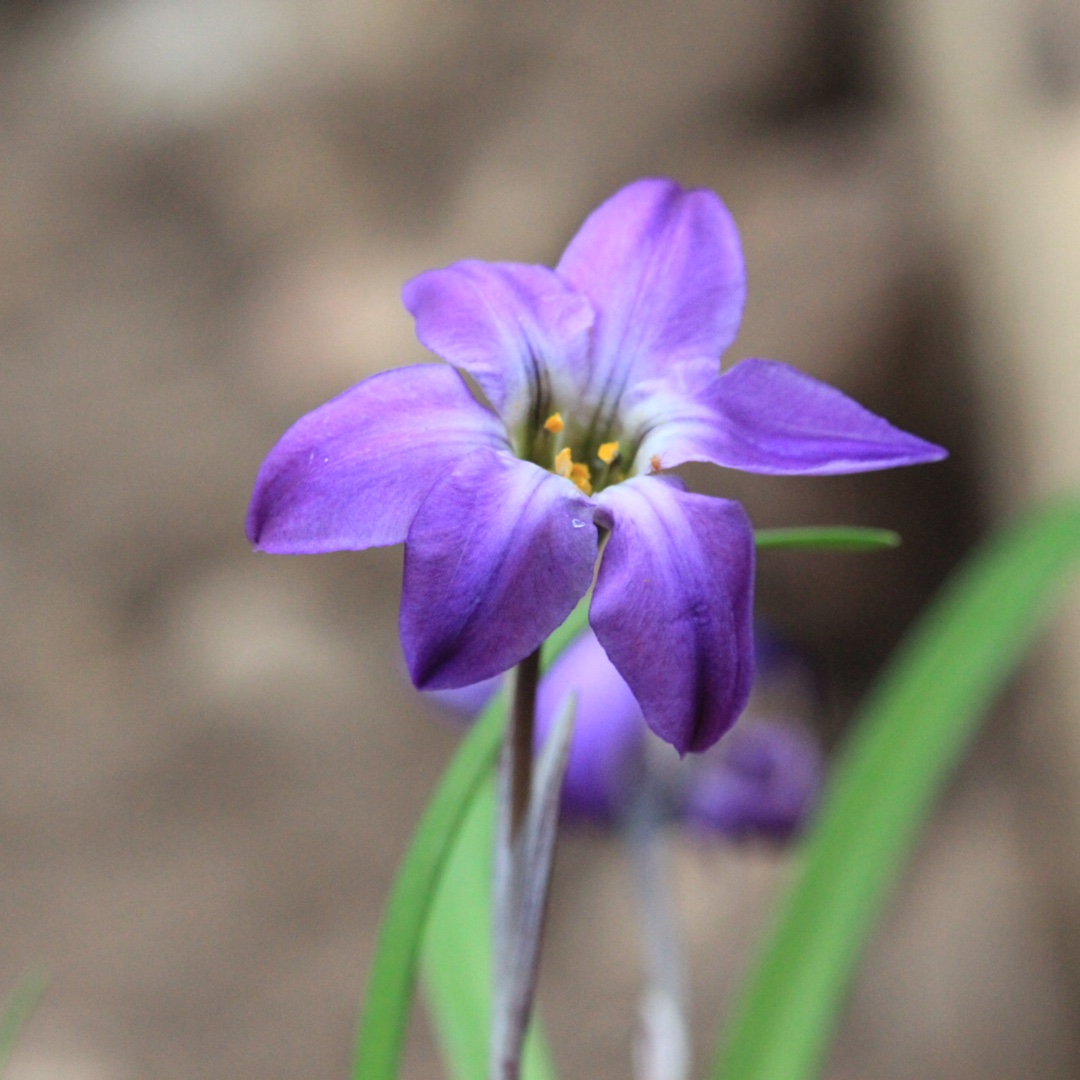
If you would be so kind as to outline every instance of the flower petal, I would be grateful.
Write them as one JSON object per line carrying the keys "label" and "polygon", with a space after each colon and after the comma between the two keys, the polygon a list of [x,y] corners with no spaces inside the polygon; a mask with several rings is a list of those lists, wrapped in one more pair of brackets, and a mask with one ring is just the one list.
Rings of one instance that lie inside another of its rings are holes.
{"label": "flower petal", "polygon": [[508,427],[515,428],[526,418],[531,419],[536,429],[558,406],[556,399],[572,400],[575,391],[574,372],[583,381],[594,313],[588,300],[547,267],[517,264],[463,261],[446,268],[425,272],[407,283],[403,290],[403,301],[416,320],[417,337],[426,347],[474,378]]}
{"label": "flower petal", "polygon": [[261,550],[278,553],[313,553],[388,545],[404,540],[413,517],[433,483],[460,459],[479,447],[506,448],[507,436],[499,419],[477,402],[458,373],[446,365],[417,365],[376,374],[300,419],[284,435],[266,459],[258,475],[247,519],[247,537]]}
{"label": "flower petal", "polygon": [[745,299],[745,269],[737,230],[729,212],[714,193],[702,189],[687,191],[668,179],[646,179],[622,189],[591,214],[566,249],[558,265],[558,272],[591,300],[596,312],[592,386],[612,403],[625,386],[663,372],[684,361],[711,358],[715,363],[736,335]]}
{"label": "flower petal", "polygon": [[400,626],[406,661],[415,684],[422,688],[455,687],[477,682],[507,669],[535,650],[565,619],[591,583],[598,547],[593,505],[571,482],[507,454],[480,450],[469,456],[447,477],[434,486],[415,517],[407,538]]}
{"label": "flower petal", "polygon": [[706,750],[730,728],[746,704],[753,678],[754,662],[752,607],[754,564],[753,534],[745,512],[738,503],[685,492],[680,485],[658,477],[642,477],[608,488],[597,499],[601,511],[611,515],[612,533],[603,554],[589,619],[604,649],[637,698],[649,727],[681,752]]}
{"label": "flower petal", "polygon": [[[648,735],[638,703],[626,683],[610,661],[592,631],[586,630],[562,653],[541,679],[537,694],[535,745],[539,751],[571,692],[577,695],[572,742],[561,794],[562,808],[569,819],[609,824],[616,822],[640,782],[645,765],[644,748]],[[428,697],[459,718],[473,720],[504,685],[503,674],[465,687],[427,691]]]}
{"label": "flower petal", "polygon": [[500,674],[482,681],[464,686],[426,691],[425,695],[448,712],[454,715],[454,719],[471,723],[492,700],[504,686],[504,675]]}
{"label": "flower petal", "polygon": [[937,461],[948,455],[946,450],[895,427],[834,388],[779,362],[747,359],[719,376],[701,366],[678,373],[662,385],[636,387],[626,402],[626,422],[650,430],[640,445],[637,458],[641,472],[651,456],[658,453],[665,468],[689,461],[704,461],[749,472],[788,475],[823,475],[860,472]]}
{"label": "flower petal", "polygon": [[569,760],[563,782],[562,808],[569,816],[605,823],[616,821],[642,777],[645,768],[644,751],[647,734],[640,707],[622,676],[617,672],[593,633],[587,631],[561,655],[540,682],[537,698],[537,739],[542,741],[554,723],[569,693],[577,693],[577,704]]}

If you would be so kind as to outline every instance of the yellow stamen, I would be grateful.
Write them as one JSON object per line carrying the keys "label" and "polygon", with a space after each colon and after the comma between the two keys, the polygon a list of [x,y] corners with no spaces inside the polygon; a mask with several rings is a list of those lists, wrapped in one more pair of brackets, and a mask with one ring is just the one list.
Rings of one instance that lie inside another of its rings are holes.
{"label": "yellow stamen", "polygon": [[586,495],[592,495],[592,487],[589,469],[586,465],[579,463],[574,463],[571,468],[569,477],[574,484]]}
{"label": "yellow stamen", "polygon": [[557,412],[548,417],[543,426],[546,431],[553,434],[561,433],[564,429],[565,425],[561,413]]}
{"label": "yellow stamen", "polygon": [[660,454],[653,454],[650,458],[650,472],[657,473],[661,471],[662,465]]}
{"label": "yellow stamen", "polygon": [[619,444],[616,440],[602,444],[598,449],[597,456],[605,465],[610,465],[619,454]]}
{"label": "yellow stamen", "polygon": [[592,495],[591,477],[588,467],[581,463],[573,462],[570,448],[566,447],[557,453],[554,460],[554,470],[556,474],[571,481],[586,495]]}

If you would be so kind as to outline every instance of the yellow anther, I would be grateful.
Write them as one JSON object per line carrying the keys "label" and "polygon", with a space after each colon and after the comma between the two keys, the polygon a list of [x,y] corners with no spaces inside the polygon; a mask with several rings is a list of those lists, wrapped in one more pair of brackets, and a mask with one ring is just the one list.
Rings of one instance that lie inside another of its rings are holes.
{"label": "yellow anther", "polygon": [[650,472],[657,473],[661,471],[662,465],[660,454],[653,454],[650,458]]}
{"label": "yellow anther", "polygon": [[553,434],[561,433],[564,429],[565,425],[561,413],[555,412],[546,420],[543,426],[546,431]]}
{"label": "yellow anther", "polygon": [[616,440],[602,444],[597,451],[597,456],[605,465],[610,465],[619,454],[619,444]]}
{"label": "yellow anther", "polygon": [[570,473],[570,480],[586,495],[592,495],[592,487],[589,469],[586,465],[579,463],[574,463],[571,468]]}
{"label": "yellow anther", "polygon": [[556,474],[571,481],[586,495],[592,495],[591,477],[588,467],[581,463],[573,462],[570,447],[560,450],[554,460],[554,470]]}

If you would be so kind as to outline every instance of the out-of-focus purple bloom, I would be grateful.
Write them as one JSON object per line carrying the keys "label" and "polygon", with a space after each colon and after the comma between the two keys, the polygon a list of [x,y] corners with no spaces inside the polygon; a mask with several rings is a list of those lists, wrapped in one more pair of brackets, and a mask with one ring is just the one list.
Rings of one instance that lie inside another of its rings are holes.
{"label": "out-of-focus purple bloom", "polygon": [[718,833],[734,839],[757,837],[785,841],[801,830],[814,806],[822,777],[821,749],[808,732],[791,724],[746,718],[732,730],[728,737],[696,762],[683,789],[679,816],[698,832],[705,834]]}
{"label": "out-of-focus purple bloom", "polygon": [[701,834],[720,835],[730,839],[765,838],[782,842],[797,833],[812,810],[821,781],[822,753],[812,735],[792,724],[746,716],[719,744],[691,760],[676,763],[659,757],[636,699],[592,633],[587,632],[559,658],[541,682],[537,704],[537,736],[542,740],[569,693],[577,693],[574,735],[563,790],[563,808],[568,817],[606,823],[616,822],[629,812],[631,802],[647,783],[653,810],[685,822]]}
{"label": "out-of-focus purple bloom", "polygon": [[[761,718],[748,713],[718,745],[692,759],[677,762],[658,756],[659,745],[644,723],[642,711],[625,680],[613,666],[593,633],[587,631],[561,655],[540,683],[537,700],[537,744],[542,743],[570,693],[577,695],[574,732],[562,792],[562,810],[568,820],[608,825],[617,824],[631,812],[631,804],[648,784],[651,811],[684,822],[701,835],[716,835],[735,840],[759,838],[783,842],[799,832],[814,806],[822,777],[822,753],[812,734],[796,724]],[[774,639],[756,634],[763,683],[782,678],[791,658]],[[451,708],[473,715],[499,690],[497,681],[476,687],[468,701],[457,691],[437,691],[432,695]]]}
{"label": "out-of-focus purple bloom", "polygon": [[541,680],[537,695],[536,732],[538,744],[544,740],[568,696],[574,692],[577,700],[573,735],[562,791],[562,809],[572,817],[611,822],[624,812],[627,803],[644,778],[646,741],[649,734],[632,691],[606,655],[593,632],[586,632],[567,648]]}
{"label": "out-of-focus purple bloom", "polygon": [[467,686],[428,691],[426,696],[447,708],[451,713],[470,720],[479,714],[495,696],[506,681],[503,675],[497,675],[478,683]]}
{"label": "out-of-focus purple bloom", "polygon": [[[595,210],[571,241],[556,267],[468,261],[420,274],[403,289],[420,341],[449,363],[401,368],[374,376],[298,421],[271,452],[258,475],[247,525],[250,540],[265,552],[308,553],[406,543],[400,630],[410,675],[421,689],[471,685],[506,670],[534,651],[565,618],[592,583],[602,533],[607,535],[589,619],[601,645],[636,696],[648,725],[681,753],[706,750],[733,724],[747,701],[753,677],[752,604],[755,546],[749,521],[738,502],[693,494],[665,470],[693,460],[759,473],[819,475],[856,472],[938,460],[945,451],[895,428],[839,392],[780,363],[749,359],[719,374],[719,357],[736,336],[745,295],[745,271],[735,224],[716,194],[655,178],[631,184]],[[487,402],[476,399],[462,375],[475,380]]]}

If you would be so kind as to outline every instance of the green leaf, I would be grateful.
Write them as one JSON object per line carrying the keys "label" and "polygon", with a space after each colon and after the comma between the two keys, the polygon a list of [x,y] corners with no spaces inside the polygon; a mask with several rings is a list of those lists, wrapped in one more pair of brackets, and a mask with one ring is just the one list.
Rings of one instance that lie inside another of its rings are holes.
{"label": "green leaf", "polygon": [[488,1055],[486,1032],[490,1029],[491,1007],[490,983],[492,959],[490,934],[480,930],[490,926],[492,906],[491,887],[494,817],[494,780],[489,776],[482,784],[462,826],[438,886],[423,939],[422,969],[425,994],[444,1058],[455,1080],[482,1080],[486,1072]]}
{"label": "green leaf", "polygon": [[898,533],[885,529],[857,527],[829,526],[762,529],[755,531],[756,546],[760,549],[800,549],[854,551],[858,552],[883,550],[898,547],[902,540]]}
{"label": "green leaf", "polygon": [[[380,925],[363,1010],[360,1018],[352,1074],[354,1080],[396,1080],[409,1017],[422,936],[438,883],[459,829],[484,779],[490,774],[499,749],[506,718],[505,695],[500,695],[480,716],[458,748],[419,823],[397,873]],[[586,596],[549,640],[544,659],[549,664],[587,625],[588,600]]]}
{"label": "green leaf", "polygon": [[[495,800],[494,778],[484,780],[461,828],[436,893],[423,941],[422,968],[425,994],[443,1053],[454,1080],[484,1080],[488,1062],[488,1036],[491,1020],[491,890]],[[554,1068],[535,1019],[526,1040],[523,1067],[524,1080],[554,1080]]]}
{"label": "green leaf", "polygon": [[917,624],[874,689],[835,768],[819,814],[803,850],[800,870],[781,906],[772,933],[740,995],[712,1074],[715,1080],[804,1080],[818,1076],[863,948],[939,792],[971,740],[989,705],[1018,664],[1063,593],[1062,580],[1080,559],[1080,502],[1069,501],[1027,518],[990,541],[955,574]]}
{"label": "green leaf", "polygon": [[421,937],[435,889],[454,838],[480,784],[490,772],[497,754],[505,721],[505,695],[500,695],[474,724],[451,761],[421,819],[395,879],[379,930],[358,1036],[353,1071],[354,1080],[391,1080],[397,1076],[409,1015]]}
{"label": "green leaf", "polygon": [[6,1066],[19,1037],[26,1023],[39,1005],[47,987],[47,978],[39,968],[32,968],[22,979],[9,999],[0,1017],[0,1071]]}

